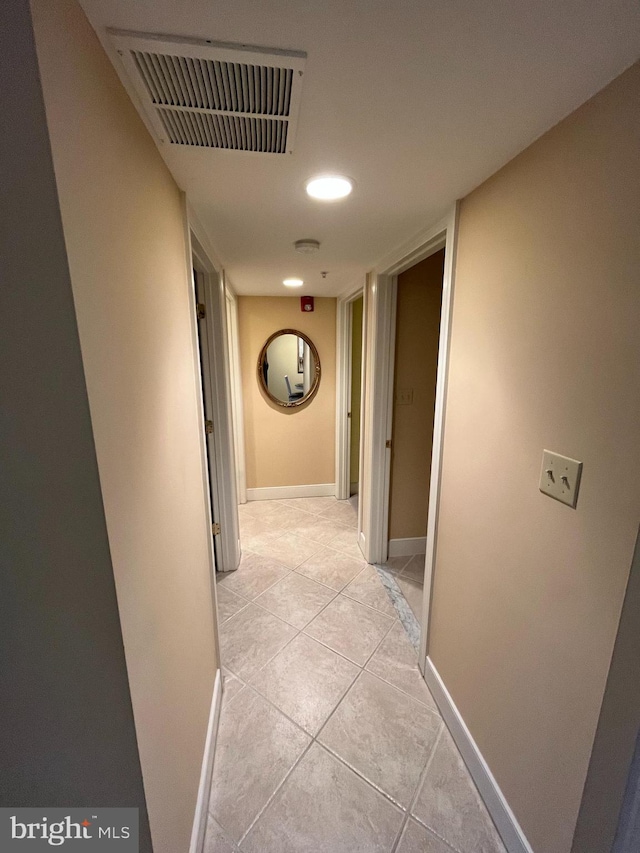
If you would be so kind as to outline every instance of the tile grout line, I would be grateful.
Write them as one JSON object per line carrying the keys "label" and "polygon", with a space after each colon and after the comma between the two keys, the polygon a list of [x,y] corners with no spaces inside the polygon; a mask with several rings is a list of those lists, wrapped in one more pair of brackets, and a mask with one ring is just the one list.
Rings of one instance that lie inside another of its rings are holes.
{"label": "tile grout line", "polygon": [[[303,559],[293,567],[289,567],[291,571],[294,571],[307,560],[318,554],[321,549],[322,551],[322,546],[319,546],[319,549]],[[303,541],[305,541],[303,537],[299,536],[296,534],[286,532],[272,541],[278,541],[287,535],[292,535],[296,536]],[[272,559],[279,563],[279,559],[268,554],[260,554],[260,552],[253,552],[260,556],[261,556],[267,559]],[[313,545],[317,545],[320,543],[314,542]]]}
{"label": "tile grout line", "polygon": [[[284,618],[273,613],[261,604],[255,604],[260,608],[274,617],[279,619],[297,630],[297,631],[302,632],[331,604],[340,593],[328,587],[324,587],[334,593],[331,599],[315,614],[311,618],[302,628],[298,628],[285,620]],[[290,574],[298,574],[293,572]]]}
{"label": "tile grout line", "polygon": [[[339,706],[344,700],[355,684],[366,670],[371,676],[373,674],[368,671],[365,668],[377,650],[393,627],[392,625],[378,644],[363,666],[360,667],[360,671],[351,684],[337,703],[317,733],[316,737],[319,737],[322,732],[327,725]],[[354,768],[354,772],[358,772]]]}
{"label": "tile grout line", "polygon": [[[444,733],[448,730],[445,722],[442,720],[438,736],[435,742],[430,756],[426,764],[419,783],[414,795],[411,807],[413,809],[425,780],[437,748],[444,737]],[[416,815],[410,812],[410,817],[414,819],[417,823],[431,834],[441,841],[455,853],[462,853],[462,851],[441,835],[434,829],[423,821]]]}
{"label": "tile grout line", "polygon": [[[294,629],[297,633],[287,641],[284,646],[259,668],[251,677],[252,678],[264,669],[282,651],[300,634],[318,643],[353,665],[364,670],[365,666],[371,659],[381,644],[388,635],[398,620],[384,614],[379,611],[373,611],[391,620],[392,623],[378,643],[373,651],[362,665],[333,648],[321,640],[306,633],[306,630],[313,621],[320,616],[323,611],[342,593],[337,591],[332,599],[325,604],[312,618],[304,627],[300,629],[278,616],[277,616],[255,601],[248,601],[247,604],[253,604],[266,613],[282,622],[286,626]],[[222,663],[222,665],[237,678],[245,684],[249,685],[249,680],[240,675],[230,668],[228,664]],[[240,611],[225,621],[225,624],[245,610],[244,606]],[[348,600],[356,601],[353,598]]]}
{"label": "tile grout line", "polygon": [[313,738],[299,756],[288,771],[250,824],[237,843],[237,846],[240,847],[247,837],[250,832],[271,804],[277,795],[291,775],[307,753],[314,744]]}
{"label": "tile grout line", "polygon": [[393,617],[387,617],[392,620],[390,625],[388,629],[378,643],[377,643],[375,648],[369,656],[361,668],[364,670],[370,661],[389,634],[394,626],[397,620],[393,619]]}
{"label": "tile grout line", "polygon": [[351,554],[347,554],[338,548],[332,548],[330,543],[334,541],[330,538],[329,542],[323,542],[320,550],[310,556],[305,558],[300,564],[301,566],[310,561],[313,557],[317,557],[320,551],[326,550],[333,551],[334,554],[340,554],[341,557],[347,557],[347,559],[351,560],[355,563],[362,563],[363,568],[369,565],[363,556],[361,560],[357,557],[352,557]]}
{"label": "tile grout line", "polygon": [[[326,744],[319,740],[320,735],[348,694],[365,671],[363,667],[359,667],[360,670],[353,680],[336,702],[334,707],[315,735],[311,734],[269,699],[261,693],[259,689],[249,682],[245,682],[245,686],[249,688],[312,740],[307,747],[274,791],[242,837],[239,844],[243,842],[249,832],[257,822],[303,757],[315,742],[316,743],[352,772],[362,781],[389,801],[402,812],[406,813],[404,807],[391,796],[364,776],[360,772]],[[294,636],[287,644],[293,641]],[[373,673],[368,674],[375,677]]]}
{"label": "tile grout line", "polygon": [[[241,609],[226,620],[222,625],[245,610],[248,604],[254,604],[295,631],[293,636],[251,676],[252,680],[262,671],[301,634],[318,643],[354,666],[359,670],[351,682],[337,700],[331,712],[316,734],[312,735],[265,696],[260,691],[250,680],[246,681],[227,666],[227,671],[237,679],[242,686],[230,701],[230,703],[248,687],[311,740],[296,760],[241,837],[236,849],[240,850],[240,846],[279,793],[286,782],[315,742],[343,766],[347,768],[369,787],[394,805],[404,816],[392,849],[396,847],[409,815],[423,777],[422,773],[410,805],[406,810],[392,797],[365,777],[332,749],[319,741],[319,737],[332,717],[364,672],[381,681],[434,713],[427,705],[369,670],[366,667],[384,642],[399,620],[378,609],[347,594],[348,587],[367,570],[368,564],[364,565],[360,571],[338,591],[316,580],[296,571],[307,560],[304,560],[292,569],[285,566],[287,573],[261,592],[255,599],[251,600],[232,590],[228,590],[245,602]],[[305,633],[306,628],[342,594],[346,598],[390,620],[389,626],[362,665],[356,662],[317,639]],[[331,598],[301,629],[273,613],[256,601],[259,597],[283,581],[294,572],[299,575],[319,584],[333,593]],[[328,543],[318,543],[323,548],[351,557]],[[274,559],[256,552],[251,552],[269,559]],[[427,761],[427,767],[432,757],[433,750]],[[440,730],[436,743],[440,736]]]}
{"label": "tile grout line", "polygon": [[394,853],[401,839],[405,828],[411,818],[414,817],[412,812],[427,774],[437,747],[441,739],[444,728],[444,722],[441,720],[437,735],[434,741],[431,751],[421,772],[415,789],[406,812],[405,818],[390,853]]}
{"label": "tile grout line", "polygon": [[[293,772],[314,744],[326,752],[352,773],[361,781],[400,811],[404,817],[401,826],[403,828],[408,811],[388,794],[364,776],[354,767],[327,745],[317,739],[321,729],[316,736],[311,736],[307,731],[303,732],[312,739],[300,756],[295,762],[264,805],[241,838],[237,845],[242,844],[250,832],[264,814]],[[360,673],[339,701],[338,706],[360,676]],[[335,708],[330,716],[334,714]]]}
{"label": "tile grout line", "polygon": [[[256,671],[250,678],[243,682],[246,686],[251,686],[251,679],[255,678],[258,674],[262,671],[282,652],[301,634],[304,634],[304,636],[318,643],[329,650],[336,654],[353,665],[357,666],[362,671],[364,671],[364,668],[384,640],[392,629],[395,622],[392,617],[387,617],[392,619],[392,623],[389,628],[376,646],[374,650],[371,654],[367,659],[363,665],[360,664],[352,660],[345,655],[337,651],[321,641],[314,637],[306,633],[306,628],[327,609],[330,605],[342,592],[336,592],[334,596],[322,607],[303,628],[299,629],[269,611],[265,608],[260,605],[256,605],[265,612],[269,613],[273,617],[278,619],[288,626],[293,628],[296,632],[296,634],[288,640],[282,648],[277,652]],[[235,673],[227,666],[227,669],[240,680],[243,681],[241,677]],[[262,693],[254,687],[253,689],[257,692],[262,696]],[[345,693],[338,702],[338,705],[346,693],[350,688],[349,687]],[[254,602],[248,602],[254,604],[257,602],[253,601]],[[359,675],[353,680],[356,681]],[[303,727],[297,726],[301,729]],[[327,589],[331,589],[328,586]],[[301,730],[305,731],[304,729]]]}
{"label": "tile grout line", "polygon": [[[270,589],[283,579],[294,570],[288,568],[275,560],[272,561],[286,571],[286,574],[276,580],[271,584],[260,592],[256,598],[263,594],[265,592]],[[241,593],[235,592],[231,587],[228,591],[245,598]],[[270,559],[258,554],[254,554],[262,559]],[[223,573],[226,574],[232,574],[236,576],[239,569],[232,573]],[[256,599],[247,599],[252,604]],[[216,581],[217,584],[220,581]]]}
{"label": "tile grout line", "polygon": [[343,653],[338,651],[330,646],[325,642],[311,635],[306,633],[306,628],[301,631],[308,638],[313,640],[328,650],[333,652],[343,659],[362,670],[364,670],[364,666],[348,657]]}
{"label": "tile grout line", "polygon": [[373,606],[346,593],[346,590],[351,583],[358,577],[356,576],[344,587],[336,594],[340,595],[344,595],[344,597],[372,611],[395,621],[399,621],[397,616],[392,616],[378,609]]}
{"label": "tile grout line", "polygon": [[[253,600],[245,599],[248,604],[254,604],[262,610],[295,630],[296,634],[287,641],[284,646],[264,663],[251,677],[252,679],[270,663],[301,633],[324,646],[346,660],[364,670],[366,666],[390,632],[397,620],[390,616],[381,612],[370,606],[349,597],[345,596],[356,603],[392,620],[392,623],[369,656],[366,661],[362,665],[356,662],[332,648],[320,640],[306,633],[306,630],[312,622],[319,617],[330,604],[332,604],[339,595],[343,594],[343,590],[365,570],[366,565],[343,589],[337,592],[330,587],[324,587],[330,589],[335,593],[331,599],[312,618],[304,627],[300,629],[273,613],[257,602],[257,598],[277,585],[292,573],[301,574],[291,569],[286,575],[264,590]],[[225,624],[240,614],[246,609],[246,605],[226,620],[221,624]],[[227,666],[226,668],[236,677],[245,684],[249,684],[249,678],[245,682],[242,677]]]}
{"label": "tile grout line", "polygon": [[[433,715],[442,721],[442,717],[436,706],[436,708],[432,708],[424,702],[382,676],[371,670],[366,668],[367,664],[363,669],[364,671],[382,681],[389,686],[397,690],[405,696],[417,702]],[[419,674],[419,669],[417,669],[417,670]]]}
{"label": "tile grout line", "polygon": [[[349,595],[347,591],[350,584],[340,593],[346,597],[355,602],[371,609],[379,613],[395,620],[397,619],[397,615],[395,613],[392,617],[388,612],[381,610],[373,605],[361,600],[361,599],[356,598],[353,594]],[[357,580],[358,575],[353,581]]]}
{"label": "tile grout line", "polygon": [[[331,587],[327,584],[323,582],[304,574],[296,569],[295,573],[315,582],[327,588],[335,591],[335,587]],[[356,576],[351,579],[339,590],[336,592],[339,594],[349,585]],[[298,568],[304,565],[302,562]]]}
{"label": "tile grout line", "polygon": [[277,711],[281,715],[284,717],[307,737],[313,740],[314,736],[305,729],[297,722],[289,716],[271,700],[266,696],[256,687],[250,683],[246,683],[245,686],[251,690],[260,698]]}
{"label": "tile grout line", "polygon": [[326,643],[321,640],[316,638],[311,635],[306,633],[306,628],[302,630],[307,634],[306,635],[320,643],[334,652],[357,666],[363,670],[369,662],[381,644],[387,636],[393,627],[393,626],[397,620],[395,620],[391,617],[385,617],[392,620],[392,623],[386,631],[382,637],[376,645],[374,649],[364,662],[364,664],[361,664],[349,658],[344,654],[335,650]]}
{"label": "tile grout line", "polygon": [[372,781],[365,776],[327,744],[321,741],[317,743],[342,764],[347,767],[362,781],[363,781],[379,794],[381,795],[404,814],[407,814],[407,810],[395,799]]}

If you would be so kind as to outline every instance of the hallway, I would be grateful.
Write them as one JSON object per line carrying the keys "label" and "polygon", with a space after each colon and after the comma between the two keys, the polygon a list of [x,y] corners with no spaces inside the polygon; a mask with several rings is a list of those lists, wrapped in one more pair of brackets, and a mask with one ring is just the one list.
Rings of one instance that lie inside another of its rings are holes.
{"label": "hallway", "polygon": [[[348,853],[358,851],[377,853],[501,853],[504,849],[418,669],[415,652],[375,567],[365,564],[356,543],[356,513],[351,503],[327,497],[253,502],[240,507],[243,559],[238,571],[218,576],[217,588],[224,690],[205,848],[206,853],[227,853],[240,850],[255,853]],[[393,560],[399,579],[411,560]]]}
{"label": "hallway", "polygon": [[[3,328],[1,590],[2,808],[38,809],[110,808],[114,804],[137,812],[139,853],[204,853],[236,852],[637,853],[637,754],[640,726],[640,476],[639,199],[640,7],[637,2],[450,3],[306,4],[100,0],[13,0],[0,13],[6,93],[2,154],[6,224],[0,260]],[[407,274],[443,249],[435,403],[426,397],[425,357],[407,344],[426,336],[426,304],[402,296]],[[291,495],[350,496],[357,480],[362,512],[356,528],[353,507],[330,498],[284,500]],[[428,496],[403,487],[410,479],[428,487]],[[278,367],[279,344],[288,352],[286,371]],[[360,420],[359,452],[349,438]],[[362,322],[352,320],[362,295]]]}

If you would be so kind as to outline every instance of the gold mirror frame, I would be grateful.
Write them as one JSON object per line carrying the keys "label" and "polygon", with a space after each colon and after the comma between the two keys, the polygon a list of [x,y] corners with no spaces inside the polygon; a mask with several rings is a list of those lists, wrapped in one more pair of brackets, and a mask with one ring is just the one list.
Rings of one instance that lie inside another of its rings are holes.
{"label": "gold mirror frame", "polygon": [[[321,367],[318,352],[314,344],[307,335],[295,329],[281,329],[271,335],[261,349],[257,365],[257,377],[259,386],[265,395],[274,403],[280,407],[288,409],[295,408],[308,404],[316,394],[319,386],[321,375]],[[269,390],[264,381],[263,366],[269,345],[277,338],[288,333],[303,339],[310,349],[314,362],[314,374],[312,383],[308,393],[303,399],[287,402],[283,401],[274,396]]]}

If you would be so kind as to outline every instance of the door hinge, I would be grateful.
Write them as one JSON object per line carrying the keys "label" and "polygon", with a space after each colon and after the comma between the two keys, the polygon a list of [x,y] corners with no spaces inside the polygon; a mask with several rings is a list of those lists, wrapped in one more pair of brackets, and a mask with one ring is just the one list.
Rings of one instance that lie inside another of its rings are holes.
{"label": "door hinge", "polygon": [[352,418],[352,413],[350,412],[347,413],[347,418],[350,419]]}
{"label": "door hinge", "polygon": [[212,420],[205,420],[205,432],[207,435],[212,434],[214,429],[214,425]]}
{"label": "door hinge", "polygon": [[218,523],[213,523],[212,526],[212,532],[213,536],[220,535],[221,531],[220,524]]}
{"label": "door hinge", "polygon": [[206,318],[206,308],[205,304],[201,303],[197,303],[196,307],[197,319],[200,320]]}
{"label": "door hinge", "polygon": [[385,446],[388,450],[389,449],[392,447],[392,441],[393,440],[390,439],[386,440]]}

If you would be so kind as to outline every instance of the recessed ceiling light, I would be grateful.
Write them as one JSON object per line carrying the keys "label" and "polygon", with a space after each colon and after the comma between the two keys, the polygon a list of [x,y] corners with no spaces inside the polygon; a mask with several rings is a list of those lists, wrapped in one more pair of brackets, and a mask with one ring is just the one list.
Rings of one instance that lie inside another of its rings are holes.
{"label": "recessed ceiling light", "polygon": [[312,197],[320,200],[329,201],[341,199],[349,195],[353,188],[353,182],[349,179],[343,176],[335,175],[323,175],[309,180],[306,185],[306,192]]}
{"label": "recessed ceiling light", "polygon": [[290,278],[283,280],[283,284],[288,287],[301,287],[304,283],[302,279],[294,278]]}

